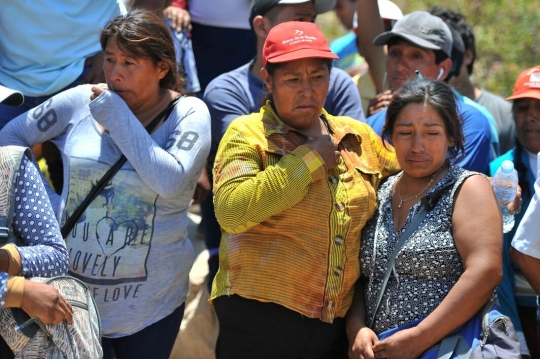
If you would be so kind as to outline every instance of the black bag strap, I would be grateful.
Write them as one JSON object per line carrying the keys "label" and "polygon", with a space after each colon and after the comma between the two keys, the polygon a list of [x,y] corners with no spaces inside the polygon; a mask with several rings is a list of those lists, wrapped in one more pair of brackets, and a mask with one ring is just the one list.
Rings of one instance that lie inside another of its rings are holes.
{"label": "black bag strap", "polygon": [[[88,206],[101,192],[112,178],[119,170],[123,166],[127,159],[123,154],[120,158],[104,175],[92,188],[89,193],[83,201],[70,217],[66,221],[61,230],[62,237],[66,238]],[[160,113],[145,127],[148,133],[152,133],[152,132],[161,120],[166,121],[172,111],[180,99],[180,95],[171,101],[167,108]]]}
{"label": "black bag strap", "polygon": [[389,259],[388,264],[379,293],[378,294],[376,304],[373,315],[368,327],[372,328],[378,310],[390,276],[394,266],[397,255],[407,240],[414,233],[430,211],[435,207],[444,191],[455,183],[455,178],[434,192],[423,197],[421,201],[423,206],[419,212],[414,217],[405,231],[401,234],[393,252]]}

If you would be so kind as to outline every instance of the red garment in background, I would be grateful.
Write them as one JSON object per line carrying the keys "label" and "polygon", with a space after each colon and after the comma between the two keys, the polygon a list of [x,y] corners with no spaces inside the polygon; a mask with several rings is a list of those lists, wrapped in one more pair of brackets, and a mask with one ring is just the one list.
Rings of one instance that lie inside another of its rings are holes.
{"label": "red garment in background", "polygon": [[178,7],[183,9],[187,9],[187,0],[173,0],[171,4],[171,6],[173,6]]}

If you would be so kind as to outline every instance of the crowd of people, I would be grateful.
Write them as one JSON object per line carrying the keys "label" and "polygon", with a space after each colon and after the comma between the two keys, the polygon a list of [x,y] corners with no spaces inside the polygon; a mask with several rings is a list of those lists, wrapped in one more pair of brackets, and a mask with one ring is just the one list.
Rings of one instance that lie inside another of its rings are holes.
{"label": "crowd of people", "polygon": [[[0,23],[14,29],[31,22],[36,26],[0,36],[0,157],[18,155],[20,166],[3,175],[1,186],[15,186],[15,213],[6,213],[9,202],[0,198],[0,219],[13,217],[13,232],[20,240],[0,247],[0,309],[18,307],[47,323],[72,322],[72,308],[54,288],[24,278],[68,274],[87,283],[98,306],[103,330],[102,346],[105,359],[169,358],[183,319],[194,253],[187,231],[189,206],[200,204],[205,244],[209,251],[208,287],[220,328],[215,357],[219,358],[418,358],[471,321],[491,301],[510,319],[506,327],[508,358],[540,358],[539,325],[536,315],[540,285],[540,230],[538,226],[540,127],[540,65],[518,73],[512,95],[506,99],[475,86],[471,79],[476,53],[474,30],[461,13],[438,7],[405,14],[390,0],[238,0],[230,1],[190,0],[74,1],[53,5],[46,2],[9,2],[0,13]],[[505,160],[512,160],[519,175],[518,195],[507,209],[516,214],[514,230],[503,234],[501,211],[489,180]],[[349,33],[331,45],[315,23],[316,16],[334,9]],[[119,168],[66,234],[59,227],[71,220],[95,184],[114,166]],[[0,357],[13,357],[9,347],[0,340]]]}

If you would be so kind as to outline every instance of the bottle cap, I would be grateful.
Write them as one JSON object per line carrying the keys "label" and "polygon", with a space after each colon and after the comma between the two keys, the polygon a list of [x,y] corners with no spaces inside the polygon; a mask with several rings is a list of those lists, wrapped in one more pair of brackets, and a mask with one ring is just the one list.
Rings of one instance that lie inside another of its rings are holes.
{"label": "bottle cap", "polygon": [[502,162],[501,167],[501,171],[504,173],[508,174],[513,172],[514,168],[514,166],[513,162],[509,160],[506,160]]}

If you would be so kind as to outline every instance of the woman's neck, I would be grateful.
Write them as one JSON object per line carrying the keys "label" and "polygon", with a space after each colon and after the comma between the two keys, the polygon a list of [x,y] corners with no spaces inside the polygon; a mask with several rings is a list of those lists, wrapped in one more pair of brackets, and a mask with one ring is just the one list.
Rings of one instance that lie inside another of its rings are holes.
{"label": "woman's neck", "polygon": [[392,205],[394,228],[397,232],[402,229],[407,219],[410,209],[424,197],[426,193],[436,185],[448,171],[449,167],[447,161],[439,170],[427,176],[423,177],[413,177],[404,172],[400,178],[396,182],[392,190]]}
{"label": "woman's neck", "polygon": [[397,184],[401,190],[401,194],[402,198],[408,198],[418,194],[420,198],[427,193],[432,187],[436,185],[449,170],[449,166],[446,161],[443,166],[436,171],[429,175],[424,177],[415,177],[408,175],[405,171],[399,179]]}
{"label": "woman's neck", "polygon": [[145,106],[139,110],[133,111],[134,114],[143,126],[147,126],[156,116],[164,110],[173,99],[175,97],[175,93],[166,89],[160,89],[160,90],[157,96],[150,100],[145,102]]}
{"label": "woman's neck", "polygon": [[311,139],[330,134],[327,126],[323,119],[320,117],[318,117],[317,121],[314,121],[313,125],[307,128],[299,129],[295,128],[295,130],[301,133],[305,136]]}

